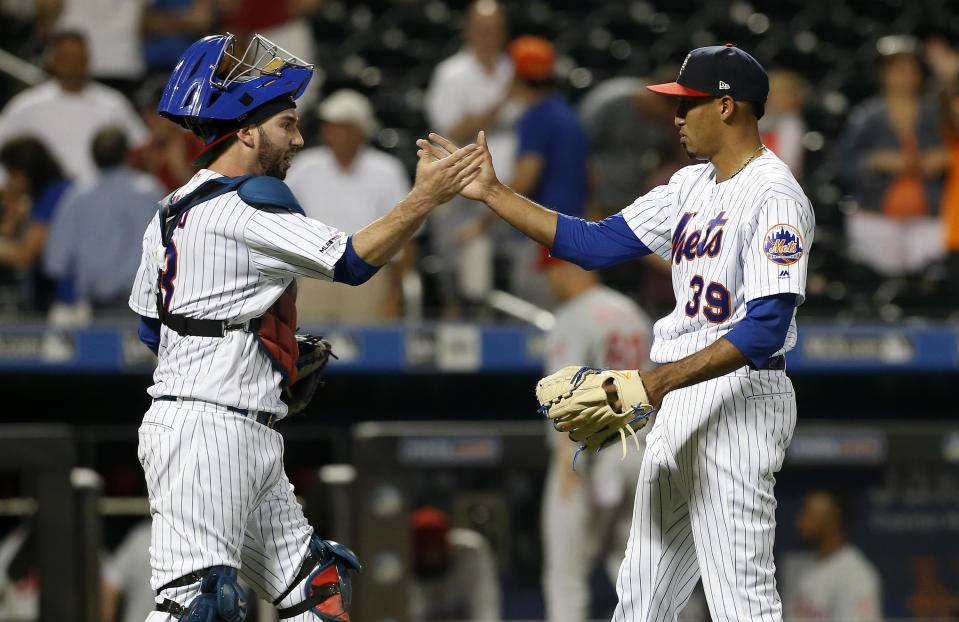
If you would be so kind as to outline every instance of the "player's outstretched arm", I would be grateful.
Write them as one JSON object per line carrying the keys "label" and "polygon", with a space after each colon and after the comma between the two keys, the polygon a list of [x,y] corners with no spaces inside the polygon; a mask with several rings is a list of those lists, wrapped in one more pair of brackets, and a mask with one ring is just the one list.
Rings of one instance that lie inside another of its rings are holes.
{"label": "player's outstretched arm", "polygon": [[[554,242],[558,217],[556,213],[518,194],[498,180],[487,146],[485,132],[481,131],[478,136],[478,143],[483,152],[481,156],[481,170],[474,180],[462,189],[461,194],[467,198],[484,202],[497,214],[521,232],[542,245],[552,248]],[[452,141],[432,132],[427,140],[417,140],[421,155],[426,154],[435,158],[442,158],[458,149]]]}
{"label": "player's outstretched arm", "polygon": [[[673,390],[692,385],[727,374],[748,364],[748,358],[729,341],[723,337],[704,349],[678,361],[641,373],[641,378],[651,404],[658,408],[666,394]],[[614,387],[611,385],[606,387],[610,402],[618,412],[621,408]]]}
{"label": "player's outstretched arm", "polygon": [[414,186],[410,193],[388,213],[354,234],[352,238],[352,245],[357,255],[367,263],[374,266],[381,266],[387,263],[397,252],[403,248],[422,224],[431,210],[453,198],[475,179],[481,170],[484,148],[472,143],[438,159],[421,153],[417,166]]}

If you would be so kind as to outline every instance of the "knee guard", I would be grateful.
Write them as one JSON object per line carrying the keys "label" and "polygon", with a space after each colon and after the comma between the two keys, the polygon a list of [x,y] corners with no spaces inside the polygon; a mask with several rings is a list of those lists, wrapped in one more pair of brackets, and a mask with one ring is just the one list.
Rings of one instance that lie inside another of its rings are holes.
{"label": "knee guard", "polygon": [[244,620],[247,609],[246,597],[244,591],[237,582],[237,569],[226,566],[214,566],[180,578],[162,587],[160,591],[192,584],[200,579],[200,593],[186,608],[167,598],[157,606],[157,610],[169,613],[180,622],[240,622]]}
{"label": "knee guard", "polygon": [[295,591],[300,588],[303,600],[285,608],[278,608],[277,613],[280,619],[290,618],[308,611],[326,622],[351,622],[348,613],[352,599],[352,590],[350,570],[360,571],[362,567],[354,553],[347,546],[331,541],[322,540],[314,534],[310,542],[310,549],[290,587],[273,602],[276,606]]}

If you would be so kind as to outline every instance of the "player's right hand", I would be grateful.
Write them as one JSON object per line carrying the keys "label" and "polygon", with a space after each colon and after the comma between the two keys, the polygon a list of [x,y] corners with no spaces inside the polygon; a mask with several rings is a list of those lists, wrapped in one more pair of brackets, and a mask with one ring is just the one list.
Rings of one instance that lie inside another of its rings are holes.
{"label": "player's right hand", "polygon": [[[477,137],[477,142],[482,151],[481,158],[481,169],[478,175],[460,191],[461,195],[467,198],[486,202],[487,198],[500,183],[494,170],[491,155],[488,148],[485,131],[480,131]],[[448,152],[454,152],[457,148],[455,143],[435,133],[430,133],[429,140],[439,145]],[[432,153],[436,158],[436,149],[434,145]]]}
{"label": "player's right hand", "polygon": [[424,139],[419,139],[416,144],[420,147],[418,154],[419,159],[416,169],[414,190],[422,193],[438,205],[447,202],[457,195],[465,187],[474,180],[479,173],[482,162],[483,148],[475,144],[470,144],[458,149],[451,149],[448,155]]}

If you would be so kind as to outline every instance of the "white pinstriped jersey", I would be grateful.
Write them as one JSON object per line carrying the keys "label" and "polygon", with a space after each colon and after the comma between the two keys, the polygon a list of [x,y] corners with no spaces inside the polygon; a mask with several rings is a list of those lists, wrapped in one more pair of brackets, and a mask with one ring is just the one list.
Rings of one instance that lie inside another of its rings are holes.
{"label": "white pinstriped jersey", "polygon": [[[732,178],[716,184],[716,171],[711,163],[688,166],[675,173],[668,184],[656,188],[622,211],[622,215],[637,237],[651,250],[671,263],[676,308],[655,324],[651,359],[660,363],[672,362],[700,351],[730,331],[746,314],[748,300],[781,293],[798,294],[800,304],[804,299],[809,246],[813,240],[815,220],[812,206],[786,165],[768,149]],[[792,319],[783,348],[777,354],[791,350],[797,341],[796,319]]]}
{"label": "white pinstriped jersey", "polygon": [[[333,280],[334,265],[345,251],[348,234],[288,210],[254,208],[240,199],[236,192],[229,192],[191,208],[176,226],[171,243],[176,246],[175,261],[165,268],[175,270],[174,277],[164,279],[169,311],[198,319],[226,320],[236,324],[259,316],[270,308],[296,276]],[[152,397],[171,396],[195,399],[237,408],[286,413],[286,405],[279,399],[282,377],[252,333],[234,329],[222,337],[181,336],[163,325],[153,386],[148,391]],[[143,237],[143,255],[128,305],[141,316],[157,318],[156,295],[158,269],[166,263],[157,219],[152,219]],[[218,174],[204,168],[175,193],[174,201]]]}

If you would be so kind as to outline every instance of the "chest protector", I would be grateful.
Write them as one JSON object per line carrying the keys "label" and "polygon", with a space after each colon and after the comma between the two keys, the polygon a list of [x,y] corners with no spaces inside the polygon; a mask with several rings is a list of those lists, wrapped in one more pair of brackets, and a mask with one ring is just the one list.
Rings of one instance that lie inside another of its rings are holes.
{"label": "chest protector", "polygon": [[[284,379],[284,387],[296,381],[298,347],[295,336],[297,321],[296,306],[296,281],[292,282],[264,314],[245,323],[234,324],[227,320],[196,319],[168,311],[169,300],[164,300],[162,281],[164,271],[162,267],[158,270],[157,285],[157,313],[162,323],[182,336],[224,337],[229,330],[244,330],[255,334],[258,342]],[[199,204],[235,190],[245,202],[256,208],[279,208],[303,215],[302,210],[288,188],[281,180],[271,177],[247,175],[234,178],[218,178],[209,180],[179,200],[172,201],[172,193],[161,201],[158,215],[163,248],[168,248],[177,224],[187,211]]]}

